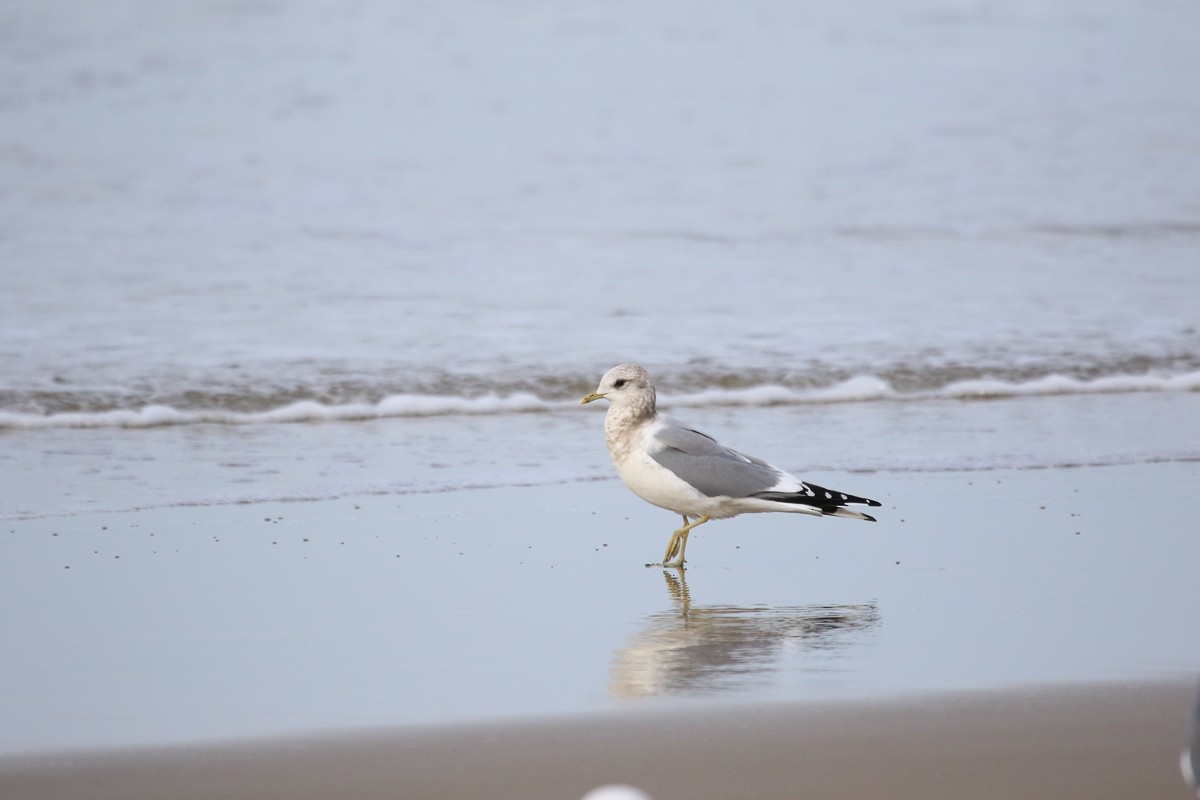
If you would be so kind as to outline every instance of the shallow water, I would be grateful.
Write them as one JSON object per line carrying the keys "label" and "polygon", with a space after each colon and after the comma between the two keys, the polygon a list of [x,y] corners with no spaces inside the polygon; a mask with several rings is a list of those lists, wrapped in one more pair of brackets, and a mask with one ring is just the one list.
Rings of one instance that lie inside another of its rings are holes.
{"label": "shallow water", "polygon": [[[119,428],[48,428],[0,433],[0,483],[8,489],[0,498],[0,520],[165,507],[325,499],[363,495],[396,496],[487,488],[557,485],[616,479],[603,442],[601,413],[572,401],[567,409],[514,414],[442,415],[294,424],[160,426],[132,431]],[[1200,414],[1200,397],[1194,392],[1040,396],[966,402],[957,400],[746,406],[713,405],[669,408],[677,417],[731,445],[816,481],[824,472],[936,472],[1091,465],[1129,465],[1200,460],[1200,442],[1194,421]]]}
{"label": "shallow water", "polygon": [[1063,469],[825,475],[829,484],[883,500],[879,524],[778,515],[744,517],[703,526],[692,537],[686,574],[641,566],[660,554],[675,519],[640,502],[615,481],[301,502],[180,508],[9,521],[0,540],[0,599],[11,612],[0,623],[8,655],[0,669],[6,691],[0,699],[0,753],[197,741],[307,732],[518,719],[706,703],[793,702],[889,698],[948,691],[1179,677],[1194,674],[1200,653],[1188,621],[1200,613],[1194,581],[1197,464],[1162,463]]}

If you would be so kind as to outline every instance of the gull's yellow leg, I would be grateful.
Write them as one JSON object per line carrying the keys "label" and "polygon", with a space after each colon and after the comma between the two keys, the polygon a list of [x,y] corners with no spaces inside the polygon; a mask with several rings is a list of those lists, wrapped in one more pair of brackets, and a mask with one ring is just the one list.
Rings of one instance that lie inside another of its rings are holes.
{"label": "gull's yellow leg", "polygon": [[674,536],[675,546],[669,556],[678,556],[672,560],[670,557],[665,558],[662,566],[678,568],[683,566],[687,539],[691,529],[685,527],[675,532]]}
{"label": "gull's yellow leg", "polygon": [[668,543],[667,550],[663,560],[663,564],[667,564],[676,554],[680,550],[681,542],[686,536],[686,532],[689,522],[689,518],[685,515],[681,515],[683,522],[681,529],[674,531]]}
{"label": "gull's yellow leg", "polygon": [[[665,564],[678,548],[679,536],[678,531],[672,533],[667,545],[666,552],[662,563]],[[657,566],[653,564],[647,564],[647,566]]]}
{"label": "gull's yellow leg", "polygon": [[[661,566],[668,567],[682,567],[685,562],[685,554],[688,537],[692,529],[709,521],[710,517],[706,515],[701,517],[694,522],[690,522],[684,515],[684,527],[674,532],[668,544],[667,553]],[[671,559],[677,554],[677,558]]]}
{"label": "gull's yellow leg", "polygon": [[[675,530],[672,534],[668,542],[665,555],[662,564],[666,564],[675,554],[679,550],[681,534],[679,530]],[[657,566],[650,563],[648,566]]]}
{"label": "gull's yellow leg", "polygon": [[679,549],[680,545],[681,533],[687,526],[689,522],[688,517],[682,515],[683,523],[683,528],[674,531],[669,539],[663,561],[659,564],[648,564],[645,566],[661,566],[666,565]]}

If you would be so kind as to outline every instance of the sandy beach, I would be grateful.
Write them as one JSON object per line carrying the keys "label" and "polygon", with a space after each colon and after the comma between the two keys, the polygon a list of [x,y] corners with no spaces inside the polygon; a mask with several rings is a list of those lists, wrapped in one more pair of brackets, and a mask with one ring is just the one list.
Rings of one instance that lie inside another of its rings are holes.
{"label": "sandy beach", "polygon": [[1092,800],[1189,797],[1176,766],[1193,684],[1169,682],[942,696],[881,703],[814,704],[611,716],[542,723],[492,725],[97,755],[65,755],[0,762],[0,787],[6,796],[40,800],[109,798],[199,800],[268,800],[426,798],[469,800],[559,800],[582,797],[590,788],[607,783],[630,783],[660,798],[772,800],[785,797],[853,800],[868,797],[926,800],[943,798]]}

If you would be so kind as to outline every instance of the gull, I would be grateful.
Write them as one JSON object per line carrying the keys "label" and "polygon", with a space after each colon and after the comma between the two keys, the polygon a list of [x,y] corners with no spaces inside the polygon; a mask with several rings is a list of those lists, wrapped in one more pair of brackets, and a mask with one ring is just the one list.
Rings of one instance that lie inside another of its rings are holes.
{"label": "gull", "polygon": [[881,506],[877,501],[828,489],[802,480],[762,460],[725,447],[711,437],[656,411],[655,388],[648,372],[638,365],[622,364],[611,368],[602,378],[597,389],[580,400],[581,405],[605,398],[610,404],[605,417],[605,441],[619,476],[627,487],[645,501],[681,515],[684,525],[671,534],[662,563],[646,565],[683,568],[689,531],[713,519],[725,519],[744,513],[785,512],[876,521],[872,516],[845,507],[849,505]]}

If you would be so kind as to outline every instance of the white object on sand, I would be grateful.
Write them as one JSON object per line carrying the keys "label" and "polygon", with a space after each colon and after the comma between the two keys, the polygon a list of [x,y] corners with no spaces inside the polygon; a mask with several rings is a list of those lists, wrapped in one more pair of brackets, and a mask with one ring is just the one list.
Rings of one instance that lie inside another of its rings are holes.
{"label": "white object on sand", "polygon": [[653,800],[650,795],[635,787],[623,784],[610,784],[593,789],[584,796],[581,800]]}
{"label": "white object on sand", "polygon": [[1198,694],[1193,709],[1188,742],[1180,756],[1180,767],[1185,781],[1200,797],[1200,694]]}
{"label": "white object on sand", "polygon": [[872,516],[849,509],[848,505],[880,506],[879,502],[810,484],[764,461],[720,445],[716,440],[656,411],[656,392],[650,376],[640,365],[624,364],[611,368],[601,380],[597,390],[581,399],[581,405],[603,398],[611,402],[605,418],[606,443],[619,475],[628,488],[647,502],[682,515],[684,524],[670,538],[662,566],[683,567],[688,534],[695,527],[712,519],[726,518],[745,513],[787,512],[875,521]]}

